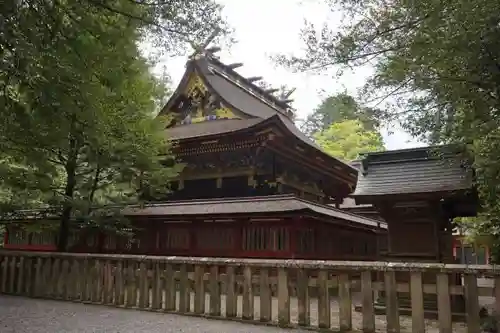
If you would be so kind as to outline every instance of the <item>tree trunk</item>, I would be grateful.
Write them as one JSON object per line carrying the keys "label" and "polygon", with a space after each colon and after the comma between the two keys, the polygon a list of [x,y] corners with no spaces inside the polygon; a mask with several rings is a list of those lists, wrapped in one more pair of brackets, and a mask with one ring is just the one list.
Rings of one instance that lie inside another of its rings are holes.
{"label": "tree trunk", "polygon": [[67,183],[65,189],[65,200],[61,217],[59,231],[58,243],[57,250],[60,252],[66,252],[68,243],[71,215],[73,207],[71,200],[72,199],[76,183],[75,174],[75,170],[73,170],[72,175],[68,173],[67,178]]}
{"label": "tree trunk", "polygon": [[95,194],[96,191],[99,184],[101,170],[99,162],[97,162],[96,169],[93,181],[92,186],[88,199],[88,206],[87,213],[89,216],[92,211],[93,202]]}
{"label": "tree trunk", "polygon": [[68,248],[69,229],[72,209],[72,205],[66,205],[65,203],[65,206],[62,211],[59,230],[59,234],[57,247],[57,251],[62,252],[67,252]]}
{"label": "tree trunk", "polygon": [[61,252],[66,252],[68,243],[70,225],[71,215],[73,207],[72,200],[76,183],[76,167],[70,167],[76,165],[76,163],[68,163],[69,168],[66,168],[67,174],[67,181],[65,189],[65,200],[61,216],[59,232],[57,251]]}
{"label": "tree trunk", "polygon": [[74,136],[70,135],[69,144],[69,150],[68,159],[65,166],[66,176],[67,177],[64,195],[65,195],[63,208],[60,221],[58,242],[57,245],[57,251],[62,252],[66,252],[68,249],[68,242],[73,205],[72,201],[76,185],[76,177],[78,153],[79,149],[77,141]]}

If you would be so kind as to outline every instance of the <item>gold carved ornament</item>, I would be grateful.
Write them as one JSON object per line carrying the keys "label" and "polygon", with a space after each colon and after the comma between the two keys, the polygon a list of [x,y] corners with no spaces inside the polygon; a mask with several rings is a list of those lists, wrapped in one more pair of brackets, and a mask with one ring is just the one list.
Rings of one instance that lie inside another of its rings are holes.
{"label": "gold carved ornament", "polygon": [[[186,91],[186,95],[190,98],[199,103],[209,92],[207,88],[204,84],[200,76],[194,75],[190,80],[187,86]],[[233,112],[230,108],[224,106],[220,102],[220,107],[214,110],[215,116],[212,118],[219,119],[240,119]],[[192,118],[191,123],[195,123],[207,121],[212,120],[211,117],[204,116],[202,107],[203,108],[200,102],[200,106],[196,111]]]}

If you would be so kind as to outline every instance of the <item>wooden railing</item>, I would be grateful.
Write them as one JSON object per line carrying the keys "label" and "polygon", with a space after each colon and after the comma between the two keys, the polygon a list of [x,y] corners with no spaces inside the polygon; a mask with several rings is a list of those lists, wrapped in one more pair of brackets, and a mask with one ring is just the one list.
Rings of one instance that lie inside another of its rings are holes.
{"label": "wooden railing", "polygon": [[[0,293],[54,299],[141,309],[279,325],[283,327],[302,327],[348,331],[374,332],[378,330],[390,332],[481,332],[480,303],[485,296],[498,315],[500,308],[500,268],[493,266],[476,266],[412,263],[308,261],[300,260],[270,260],[164,257],[119,255],[70,254],[8,251],[0,251]],[[465,323],[453,323],[452,295],[462,295],[465,299]],[[425,319],[424,294],[435,295],[437,307],[436,321]],[[385,315],[376,315],[374,292],[385,293]],[[409,316],[401,316],[399,302],[406,292],[410,308]],[[490,278],[493,286],[486,287],[478,286],[478,276]],[[463,276],[464,285],[454,285],[449,282],[459,274]],[[422,284],[430,277],[436,284]],[[354,304],[361,307],[360,313],[354,311]],[[402,278],[409,283],[395,282]]]}

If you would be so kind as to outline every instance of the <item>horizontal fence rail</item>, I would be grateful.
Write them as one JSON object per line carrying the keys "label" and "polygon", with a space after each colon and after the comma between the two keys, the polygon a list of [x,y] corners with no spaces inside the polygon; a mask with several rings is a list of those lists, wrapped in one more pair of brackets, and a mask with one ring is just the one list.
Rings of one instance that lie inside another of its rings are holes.
{"label": "horizontal fence rail", "polygon": [[[323,330],[373,332],[377,331],[398,332],[460,332],[481,333],[488,324],[492,332],[500,332],[495,326],[500,312],[500,266],[474,266],[416,263],[358,262],[200,258],[55,253],[0,251],[0,292],[6,294],[109,305],[120,307],[245,321],[289,327],[304,327]],[[454,306],[460,298],[465,306],[462,312],[464,322],[453,322],[457,314]],[[383,315],[375,304],[378,296],[383,298]],[[483,300],[491,307],[489,316],[481,310]],[[435,320],[426,319],[426,312],[435,313]],[[488,286],[477,285],[481,279],[491,282]]]}

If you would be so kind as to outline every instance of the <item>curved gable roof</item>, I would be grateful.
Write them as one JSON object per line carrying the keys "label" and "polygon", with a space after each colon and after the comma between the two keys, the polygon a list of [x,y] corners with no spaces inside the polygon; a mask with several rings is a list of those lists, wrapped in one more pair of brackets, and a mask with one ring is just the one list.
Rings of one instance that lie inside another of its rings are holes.
{"label": "curved gable roof", "polygon": [[[298,129],[294,123],[289,117],[284,114],[286,110],[278,106],[274,107],[246,89],[225,77],[218,72],[210,69],[209,62],[206,58],[202,58],[196,61],[196,67],[202,75],[202,77],[209,89],[220,97],[227,105],[236,110],[249,116],[264,119],[268,119],[272,117],[278,117],[288,130],[292,134],[305,144],[314,148],[326,154],[318,145]],[[345,164],[349,167],[346,163],[337,159],[341,163]],[[351,168],[353,172],[356,169]]]}
{"label": "curved gable roof", "polygon": [[329,155],[297,128],[293,121],[289,116],[288,111],[275,97],[265,96],[262,89],[251,84],[233,70],[225,68],[219,61],[208,56],[202,56],[187,62],[186,71],[174,94],[160,113],[164,113],[172,104],[174,99],[181,94],[188,82],[191,74],[198,73],[210,92],[220,97],[225,105],[237,112],[248,116],[247,119],[216,120],[214,121],[175,127],[167,130],[169,137],[179,139],[208,136],[242,130],[260,123],[265,124],[265,120],[276,121],[280,124],[292,135],[308,146],[318,151],[329,160],[342,167],[346,172],[357,174],[357,170],[343,161]]}
{"label": "curved gable roof", "polygon": [[287,110],[277,105],[273,105],[272,101],[264,99],[256,90],[250,87],[241,80],[236,80],[229,75],[205,57],[195,60],[195,66],[205,83],[212,92],[218,95],[225,103],[239,111],[251,117],[256,117],[266,119],[279,113],[284,114]]}

